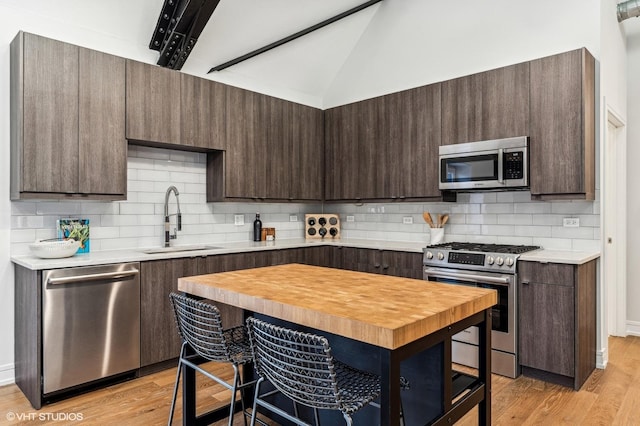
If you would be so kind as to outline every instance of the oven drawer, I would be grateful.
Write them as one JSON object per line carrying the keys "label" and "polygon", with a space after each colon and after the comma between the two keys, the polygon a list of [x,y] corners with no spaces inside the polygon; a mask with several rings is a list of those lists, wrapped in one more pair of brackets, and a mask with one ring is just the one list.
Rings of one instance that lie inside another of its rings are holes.
{"label": "oven drawer", "polygon": [[452,337],[453,340],[461,342],[464,342],[477,345],[479,344],[479,331],[478,327],[472,326],[458,333]]}
{"label": "oven drawer", "polygon": [[[519,367],[515,355],[496,350],[492,350],[491,355],[492,373],[501,375],[512,378],[515,378],[520,375]],[[452,341],[452,362],[474,368],[478,368],[478,346],[460,342]]]}

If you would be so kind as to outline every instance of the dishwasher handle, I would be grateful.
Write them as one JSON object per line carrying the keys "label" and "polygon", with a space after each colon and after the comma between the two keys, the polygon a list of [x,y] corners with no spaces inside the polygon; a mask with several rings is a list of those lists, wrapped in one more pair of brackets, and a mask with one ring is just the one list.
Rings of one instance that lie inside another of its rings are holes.
{"label": "dishwasher handle", "polygon": [[47,279],[47,285],[58,285],[78,283],[84,283],[93,281],[112,280],[131,280],[139,274],[139,269],[130,269],[130,270],[89,274],[65,277],[53,277]]}

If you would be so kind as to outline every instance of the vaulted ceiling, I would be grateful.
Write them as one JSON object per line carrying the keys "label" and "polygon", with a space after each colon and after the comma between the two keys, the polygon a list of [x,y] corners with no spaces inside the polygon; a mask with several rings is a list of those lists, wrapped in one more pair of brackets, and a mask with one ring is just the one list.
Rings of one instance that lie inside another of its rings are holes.
{"label": "vaulted ceiling", "polygon": [[[585,46],[599,59],[601,41],[600,16],[608,14],[615,20],[615,0],[603,0],[602,4],[612,2],[609,9],[596,2],[544,0],[514,3],[510,0],[494,0],[479,2],[475,0],[384,0],[366,9],[303,37],[222,71],[207,74],[211,68],[294,33],[361,4],[367,0],[221,0],[181,70],[187,73],[310,105],[325,108],[425,84],[465,75]],[[0,0],[0,33],[10,40],[19,29],[148,63],[158,62],[158,53],[148,47],[165,0]],[[640,28],[640,19],[634,18],[623,22],[623,29]]]}
{"label": "vaulted ceiling", "polygon": [[[221,0],[200,36],[194,49],[183,68],[184,72],[200,75],[205,74],[213,67],[311,26],[360,4],[366,0]],[[277,48],[210,76],[219,81],[227,78],[253,80],[259,78],[271,85],[287,87],[292,90],[321,95],[330,85],[363,33],[380,5],[374,5],[364,10]],[[155,19],[163,1],[157,1]],[[150,38],[155,22],[153,18],[149,34]]]}

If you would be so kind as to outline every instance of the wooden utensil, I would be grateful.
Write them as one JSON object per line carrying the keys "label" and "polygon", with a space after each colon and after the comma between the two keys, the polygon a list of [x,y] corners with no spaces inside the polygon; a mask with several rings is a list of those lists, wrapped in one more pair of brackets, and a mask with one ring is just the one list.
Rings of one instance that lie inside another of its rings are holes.
{"label": "wooden utensil", "polygon": [[435,225],[429,212],[423,212],[423,217],[425,221],[431,228],[435,228]]}
{"label": "wooden utensil", "polygon": [[440,222],[439,220],[440,227],[444,227],[444,226],[447,222],[449,218],[449,215],[447,214],[443,214],[445,215],[442,215]]}

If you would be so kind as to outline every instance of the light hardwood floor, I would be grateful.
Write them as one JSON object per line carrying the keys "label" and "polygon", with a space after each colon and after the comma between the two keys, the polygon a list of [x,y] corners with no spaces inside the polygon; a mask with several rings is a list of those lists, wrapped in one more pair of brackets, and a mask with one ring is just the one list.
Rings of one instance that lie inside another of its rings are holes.
{"label": "light hardwood floor", "polygon": [[[640,425],[640,337],[619,338],[611,337],[609,341],[609,363],[606,370],[595,370],[579,392],[560,386],[546,383],[522,376],[515,380],[493,375],[492,409],[493,425]],[[33,410],[26,399],[15,385],[0,387],[0,425],[41,425],[65,416],[82,416],[82,421],[53,421],[48,423],[59,425],[166,425],[175,377],[175,368],[48,405],[39,411]],[[220,386],[199,378],[198,385],[198,413],[224,404],[231,394]],[[460,421],[459,425],[477,425],[477,413],[475,409]],[[211,370],[231,376],[231,369],[211,364]],[[181,419],[181,400],[179,395],[174,423],[179,424]],[[12,415],[21,417],[25,420],[9,419]],[[236,424],[242,424],[239,414]],[[215,426],[227,424],[223,420]]]}

